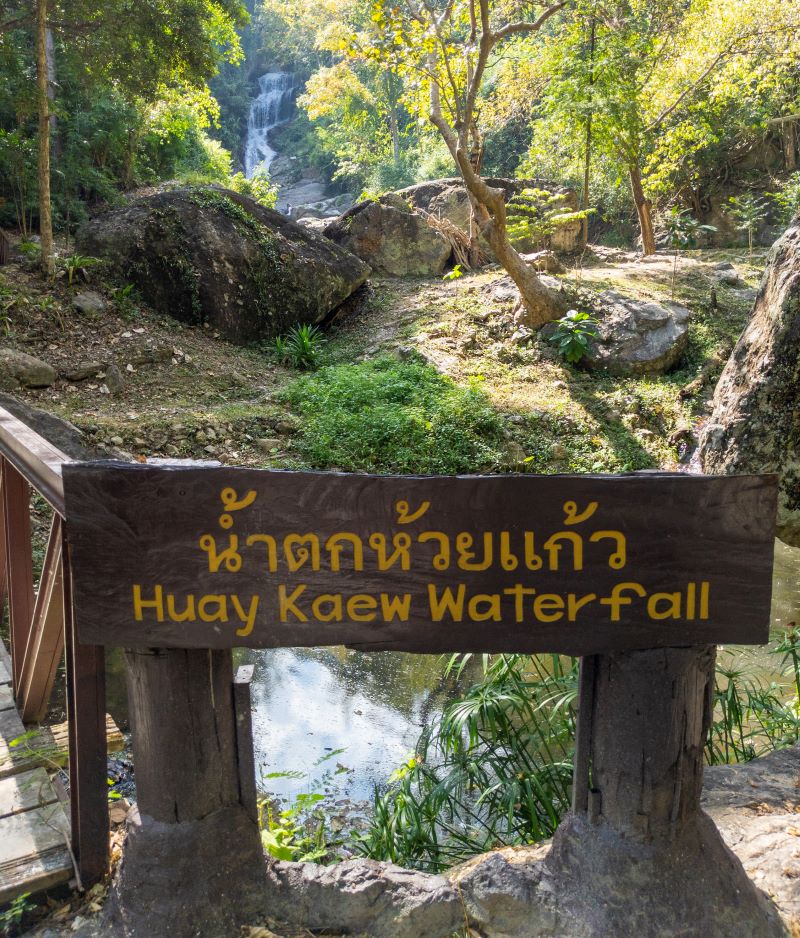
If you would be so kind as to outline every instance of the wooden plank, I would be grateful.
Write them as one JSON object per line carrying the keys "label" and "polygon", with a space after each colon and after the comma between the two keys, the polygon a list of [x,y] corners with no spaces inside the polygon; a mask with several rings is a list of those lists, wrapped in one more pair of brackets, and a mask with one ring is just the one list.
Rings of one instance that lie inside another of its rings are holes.
{"label": "wooden plank", "polygon": [[4,408],[0,408],[0,447],[6,460],[10,462],[30,480],[36,489],[53,507],[59,514],[64,515],[63,488],[61,476],[62,465],[69,461],[69,457]]}
{"label": "wooden plank", "polygon": [[58,798],[47,773],[42,767],[0,780],[0,819],[18,813],[57,802]]}
{"label": "wooden plank", "polygon": [[[65,763],[69,747],[69,728],[67,721],[46,728],[49,732],[52,745],[63,754]],[[105,722],[106,732],[106,743],[108,752],[119,752],[125,748],[125,738],[111,716],[106,714]]]}
{"label": "wooden plank", "polygon": [[65,536],[62,543],[63,559],[63,592],[69,755],[71,844],[82,886],[86,889],[103,879],[108,869],[110,824],[108,810],[106,723],[105,702],[105,656],[103,647],[79,643],[73,615],[73,589],[70,552]]}
{"label": "wooden plank", "polygon": [[[0,710],[0,731],[3,737],[0,741],[0,779],[40,765],[64,767],[68,764],[69,742],[69,728],[67,722],[33,730],[37,734],[16,748],[8,745],[11,740],[23,735],[26,731],[14,709],[5,711]],[[111,716],[106,714],[107,752],[120,752],[125,746],[124,736],[114,722]]]}
{"label": "wooden plank", "polygon": [[3,481],[2,490],[4,505],[10,628],[10,649],[12,661],[12,683],[16,692],[22,663],[30,629],[34,602],[30,510],[30,487],[26,479],[5,459],[3,466]]}
{"label": "wooden plank", "polygon": [[254,665],[245,665],[238,668],[235,675],[233,686],[234,712],[236,723],[236,739],[240,800],[247,810],[254,823],[258,824],[258,810],[252,722],[251,684],[254,671]]}
{"label": "wooden plank", "polygon": [[11,670],[11,658],[9,653],[4,642],[0,641],[0,664],[6,666],[9,674]]}
{"label": "wooden plank", "polygon": [[31,628],[21,667],[17,699],[24,723],[40,722],[46,715],[53,686],[64,648],[63,590],[62,563],[62,520],[58,514],[54,514],[33,614]]}
{"label": "wooden plank", "polygon": [[75,874],[68,846],[69,827],[67,819],[59,803],[50,805],[0,819],[0,903],[6,903],[23,892],[35,892],[69,880]]}
{"label": "wooden plank", "polygon": [[710,477],[663,473],[598,476],[391,477],[218,468],[185,468],[95,463],[64,466],[68,528],[75,566],[76,613],[82,642],[129,647],[270,647],[345,644],[370,650],[600,653],[616,650],[710,643],[762,643],[768,640],[777,493],[776,476]]}

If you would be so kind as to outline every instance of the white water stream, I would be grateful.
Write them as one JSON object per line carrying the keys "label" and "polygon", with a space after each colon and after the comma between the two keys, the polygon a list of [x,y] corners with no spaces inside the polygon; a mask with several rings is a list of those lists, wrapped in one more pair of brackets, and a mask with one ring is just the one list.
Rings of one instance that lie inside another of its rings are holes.
{"label": "white water stream", "polygon": [[245,174],[249,179],[259,170],[268,170],[277,153],[269,144],[268,135],[272,129],[288,122],[293,115],[296,86],[294,74],[285,72],[269,72],[259,78],[260,93],[253,102],[250,110],[245,148]]}

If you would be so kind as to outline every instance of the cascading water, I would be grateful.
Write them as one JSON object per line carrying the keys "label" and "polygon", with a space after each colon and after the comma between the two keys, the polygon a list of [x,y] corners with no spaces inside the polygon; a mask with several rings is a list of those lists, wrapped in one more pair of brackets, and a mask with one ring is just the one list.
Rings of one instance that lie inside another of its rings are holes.
{"label": "cascading water", "polygon": [[245,152],[245,174],[249,179],[259,170],[268,170],[277,153],[269,144],[268,135],[272,129],[288,122],[291,118],[294,110],[295,86],[295,77],[293,73],[281,72],[269,72],[259,78],[260,93],[252,103],[249,116]]}

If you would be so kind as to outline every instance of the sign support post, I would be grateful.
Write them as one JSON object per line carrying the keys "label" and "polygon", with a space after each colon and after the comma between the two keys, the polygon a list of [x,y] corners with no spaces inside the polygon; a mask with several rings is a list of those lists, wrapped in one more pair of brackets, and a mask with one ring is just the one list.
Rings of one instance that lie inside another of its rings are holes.
{"label": "sign support post", "polygon": [[128,833],[121,868],[112,892],[112,916],[124,926],[126,936],[153,936],[155,914],[159,933],[174,936],[235,934],[243,923],[256,921],[264,909],[266,865],[258,827],[248,795],[254,788],[254,780],[241,778],[232,659],[231,651],[203,649],[132,649],[125,653],[138,801],[128,821]]}
{"label": "sign support post", "polygon": [[737,935],[749,938],[770,938],[786,934],[776,910],[751,881],[709,817],[700,809],[705,745],[712,716],[716,646],[622,652],[597,656],[591,712],[581,713],[584,733],[589,722],[591,778],[586,806],[579,801],[557,830],[546,866],[567,933],[579,935],[634,935],[649,938],[669,934]]}

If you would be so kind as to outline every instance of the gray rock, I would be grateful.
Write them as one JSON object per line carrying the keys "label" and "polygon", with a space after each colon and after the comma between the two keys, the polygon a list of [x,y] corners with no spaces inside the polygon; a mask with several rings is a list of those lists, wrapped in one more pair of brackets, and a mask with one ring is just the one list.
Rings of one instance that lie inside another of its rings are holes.
{"label": "gray rock", "polygon": [[[460,178],[454,177],[425,182],[399,190],[398,194],[414,206],[440,218],[446,219],[465,232],[469,232],[470,210],[469,197]],[[499,177],[488,177],[486,181],[491,187],[502,191],[506,201],[527,188],[537,188],[564,195],[568,210],[576,210],[580,207],[574,190],[563,188],[545,179],[511,179]],[[582,225],[580,221],[559,228],[550,240],[550,246],[554,251],[565,252],[575,251],[579,244]],[[533,251],[537,245],[529,244],[522,249]]]}
{"label": "gray rock", "polygon": [[337,244],[355,254],[376,271],[391,276],[405,276],[434,277],[443,275],[452,252],[451,244],[437,231],[430,227],[424,217],[414,212],[398,194],[388,194],[379,202],[363,202],[348,211],[325,228],[325,235]]}
{"label": "gray rock", "polygon": [[591,367],[602,368],[619,375],[662,374],[675,366],[685,351],[688,340],[688,322],[691,311],[676,303],[661,304],[629,298],[609,289],[599,294],[595,300],[598,313],[597,339],[592,343],[586,360]]}
{"label": "gray rock", "polygon": [[0,384],[8,391],[20,386],[28,388],[42,388],[51,386],[56,380],[57,374],[54,368],[46,362],[20,351],[8,348],[0,348]]}
{"label": "gray rock", "polygon": [[77,382],[89,379],[95,377],[107,367],[102,362],[92,361],[77,364],[63,370],[62,374],[65,379],[72,382]]}
{"label": "gray rock", "polygon": [[443,877],[426,874],[371,860],[351,860],[327,867],[306,863],[290,863],[274,861],[269,864],[266,897],[270,914],[290,924],[298,924],[310,929],[341,930],[348,934],[363,934],[376,938],[449,938],[464,921],[464,913],[458,894]]}
{"label": "gray rock", "polygon": [[711,416],[700,438],[699,451],[705,472],[722,474],[772,472],[780,474],[778,536],[788,544],[800,547],[800,371],[797,364],[800,357],[800,220],[796,219],[770,253],[761,289],[750,319],[723,371],[715,392]]}
{"label": "gray rock", "polygon": [[80,251],[107,259],[125,279],[135,284],[146,300],[158,311],[194,324],[208,324],[232,341],[244,343],[281,334],[297,323],[318,323],[366,280],[370,269],[352,254],[284,216],[234,192],[213,187],[206,189],[179,188],[143,195],[90,221],[79,231],[77,241]]}
{"label": "gray rock", "polygon": [[73,306],[86,317],[91,318],[95,318],[101,315],[105,312],[107,305],[105,298],[100,294],[94,291],[86,291],[76,295],[73,299]]}
{"label": "gray rock", "polygon": [[122,372],[116,364],[112,363],[106,370],[105,383],[112,395],[120,393],[123,390],[125,382]]}
{"label": "gray rock", "polygon": [[88,460],[98,458],[97,453],[87,442],[83,432],[64,419],[36,408],[8,394],[0,394],[0,406],[12,414],[68,456],[77,460]]}
{"label": "gray rock", "polygon": [[559,274],[564,272],[565,268],[556,255],[551,251],[545,250],[521,255],[527,264],[536,270],[550,274]]}

